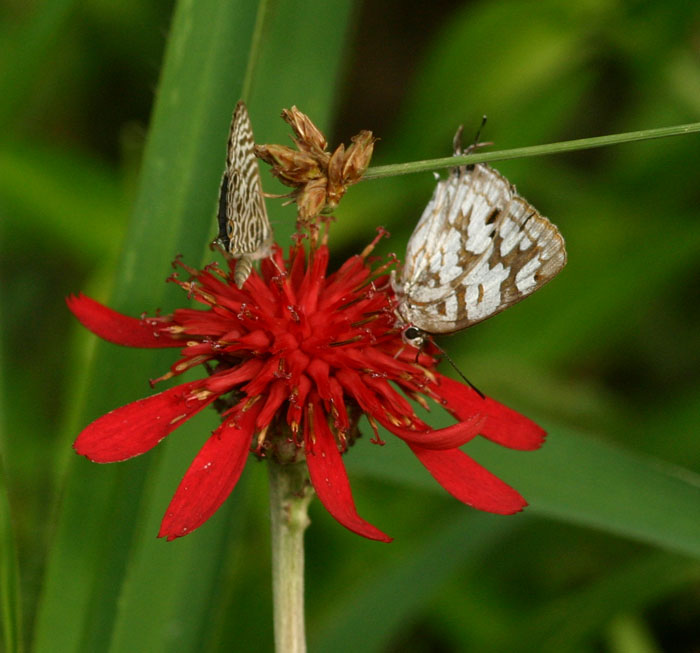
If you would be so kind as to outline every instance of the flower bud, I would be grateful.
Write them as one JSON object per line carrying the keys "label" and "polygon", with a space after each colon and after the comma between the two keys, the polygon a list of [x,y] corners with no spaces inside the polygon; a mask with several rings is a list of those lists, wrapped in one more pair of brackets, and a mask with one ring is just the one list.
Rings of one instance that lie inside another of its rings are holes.
{"label": "flower bud", "polygon": [[327,141],[321,132],[307,116],[298,110],[296,106],[292,106],[291,110],[283,109],[282,113],[282,117],[293,129],[297,137],[295,141],[300,149],[304,151],[316,154],[324,154],[327,146]]}

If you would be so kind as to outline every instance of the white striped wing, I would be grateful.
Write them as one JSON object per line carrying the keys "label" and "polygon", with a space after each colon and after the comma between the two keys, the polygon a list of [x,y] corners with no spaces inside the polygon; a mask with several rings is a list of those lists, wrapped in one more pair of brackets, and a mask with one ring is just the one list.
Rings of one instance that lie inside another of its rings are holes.
{"label": "white striped wing", "polygon": [[252,128],[246,106],[243,101],[239,101],[234,112],[229,134],[226,166],[220,186],[218,216],[219,233],[217,241],[227,254],[239,260],[236,267],[235,280],[237,285],[241,287],[249,275],[253,260],[263,258],[269,254],[273,236],[266,210],[257,161],[254,152],[254,141]]}
{"label": "white striped wing", "polygon": [[447,333],[462,329],[484,320],[526,297],[553,278],[567,262],[564,240],[556,227],[531,206],[502,175],[486,165],[479,164],[468,168],[456,168],[447,179],[439,182],[409,241],[400,281],[393,284],[398,298],[398,311],[403,321],[428,333]]}

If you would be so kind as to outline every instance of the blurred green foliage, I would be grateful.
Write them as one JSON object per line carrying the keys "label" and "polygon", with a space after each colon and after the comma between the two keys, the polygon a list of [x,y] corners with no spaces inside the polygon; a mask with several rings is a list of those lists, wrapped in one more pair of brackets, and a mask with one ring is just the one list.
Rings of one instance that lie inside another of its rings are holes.
{"label": "blurred green foliage", "polygon": [[[318,122],[334,144],[367,127],[379,135],[374,164],[448,156],[457,124],[476,130],[482,114],[490,116],[483,138],[505,148],[697,121],[700,115],[700,6],[687,0],[528,1],[312,3],[199,0],[195,3],[39,0],[31,4],[9,2],[0,19],[0,197],[2,468],[0,580],[5,646],[43,651],[265,650],[272,646],[265,474],[253,461],[226,506],[195,534],[169,544],[155,540],[158,523],[179,479],[216,420],[213,414],[196,418],[147,456],[121,465],[96,466],[74,456],[69,444],[84,425],[106,411],[150,393],[146,382],[170,365],[169,354],[118,349],[82,332],[65,309],[64,296],[82,290],[129,314],[171,308],[181,300],[175,287],[162,283],[177,252],[196,265],[215,231],[214,210],[230,113],[249,73],[249,104],[258,141],[287,143],[287,127],[277,118],[281,107],[296,104]],[[363,540],[341,528],[316,504],[307,538],[308,630],[311,650],[422,651],[691,651],[700,646],[699,615],[700,433],[700,258],[698,136],[497,164],[522,193],[559,226],[567,241],[569,264],[553,284],[500,316],[441,343],[482,390],[539,420],[551,434],[542,452],[511,454],[470,445],[469,452],[524,493],[532,507],[513,519],[477,514],[446,496],[392,438],[382,449],[362,440],[347,458],[359,513],[397,538],[389,547]],[[393,234],[381,251],[400,253],[435,183],[431,173],[362,183],[352,188],[338,211],[331,244],[338,262],[363,248],[382,224]],[[291,234],[294,210],[269,202],[279,242]],[[269,11],[251,66],[251,36],[261,7]],[[265,171],[265,190],[278,191]]]}

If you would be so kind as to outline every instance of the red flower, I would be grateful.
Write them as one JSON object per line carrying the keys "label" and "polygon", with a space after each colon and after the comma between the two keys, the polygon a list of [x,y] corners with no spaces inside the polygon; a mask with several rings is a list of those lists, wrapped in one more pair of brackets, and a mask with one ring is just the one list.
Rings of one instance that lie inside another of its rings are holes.
{"label": "red flower", "polygon": [[[173,377],[196,365],[204,365],[209,375],[113,410],[84,428],[73,447],[94,462],[118,462],[148,451],[186,420],[213,403],[222,414],[222,422],[205,443],[185,475],[166,512],[159,534],[170,540],[195,530],[218,509],[237,483],[250,451],[260,456],[273,456],[282,463],[306,459],[310,480],[322,503],[335,519],[355,533],[385,542],[391,539],[357,514],[341,455],[356,441],[358,416],[366,414],[374,431],[373,442],[382,444],[375,425],[379,424],[403,440],[438,482],[459,501],[485,511],[510,515],[527,505],[521,495],[457,448],[479,434],[503,446],[525,450],[538,448],[546,433],[529,419],[436,371],[437,358],[404,345],[393,314],[395,299],[383,267],[373,272],[366,258],[375,243],[327,278],[328,246],[313,247],[308,255],[298,241],[285,259],[279,246],[262,264],[260,274],[253,271],[242,290],[233,283],[234,261],[227,275],[214,264],[198,272],[178,263],[192,275],[189,281],[174,280],[206,309],[182,308],[167,316],[137,319],[117,313],[82,294],[68,298],[68,306],[84,326],[106,340],[129,347],[180,347],[182,356],[161,379]],[[436,431],[418,418],[407,398],[426,404],[425,396],[441,404],[459,421],[454,425]]]}

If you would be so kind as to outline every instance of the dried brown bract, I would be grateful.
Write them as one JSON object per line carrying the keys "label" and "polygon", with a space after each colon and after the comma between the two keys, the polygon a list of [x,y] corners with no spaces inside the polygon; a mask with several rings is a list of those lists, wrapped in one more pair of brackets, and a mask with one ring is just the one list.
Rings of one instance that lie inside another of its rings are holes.
{"label": "dried brown bract", "polygon": [[257,145],[254,150],[257,156],[272,166],[271,172],[284,184],[295,189],[289,196],[298,204],[298,222],[304,225],[312,225],[321,213],[328,214],[336,208],[349,186],[358,182],[369,165],[375,140],[371,131],[363,130],[351,138],[352,144],[346,149],[342,143],[331,153],[327,151],[327,142],[324,136],[308,117],[293,106],[290,110],[284,109],[281,116],[292,128],[294,132],[292,139],[298,149],[280,145]]}

